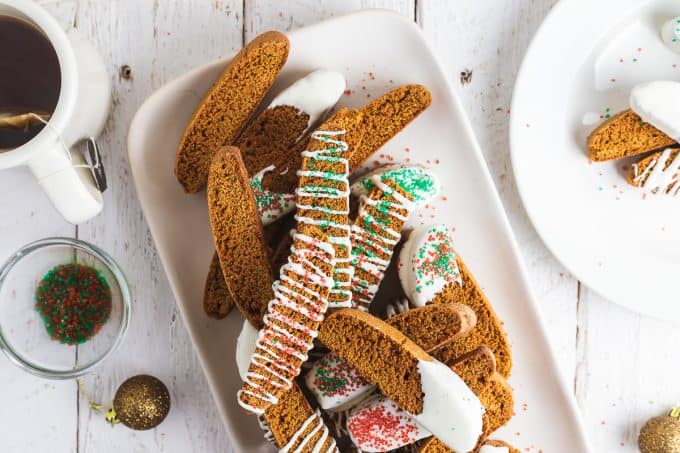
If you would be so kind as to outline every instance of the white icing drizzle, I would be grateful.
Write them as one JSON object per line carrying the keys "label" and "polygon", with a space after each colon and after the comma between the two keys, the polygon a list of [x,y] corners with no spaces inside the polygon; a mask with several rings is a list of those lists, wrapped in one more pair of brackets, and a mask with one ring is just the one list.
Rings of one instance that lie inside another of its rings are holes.
{"label": "white icing drizzle", "polygon": [[[349,216],[349,196],[350,192],[348,179],[349,165],[347,156],[349,148],[348,143],[340,139],[330,138],[344,136],[345,131],[316,131],[310,136],[315,140],[330,144],[329,148],[321,149],[312,151],[306,150],[301,153],[303,158],[310,159],[312,165],[316,161],[323,161],[341,164],[343,171],[337,173],[306,169],[296,172],[299,177],[314,177],[338,183],[341,188],[322,186],[302,185],[295,191],[298,199],[305,197],[316,199],[314,203],[305,205],[298,203],[295,219],[299,222],[315,225],[324,229],[328,237],[328,241],[336,247],[334,277],[335,283],[331,291],[329,306],[335,308],[351,306],[351,293],[350,286],[353,269],[350,265],[351,260],[350,255],[351,246],[349,225],[330,220],[313,218],[305,214],[305,211],[315,211],[330,215]],[[346,208],[342,209],[335,209],[324,205],[325,200],[343,200]],[[341,230],[341,236],[330,230]]]}
{"label": "white icing drizzle", "polygon": [[[665,194],[676,196],[680,193],[680,150],[668,148],[664,150],[658,158],[654,158],[647,166],[643,172],[639,172],[638,164],[633,164],[634,176],[633,181],[643,187],[650,190],[652,193]],[[671,154],[677,151],[677,156],[668,164]]]}
{"label": "white icing drizzle", "polygon": [[263,431],[263,432],[264,439],[273,444],[276,444],[275,438],[264,416],[265,415],[259,415],[257,418],[260,429]]}
{"label": "white icing drizzle", "polygon": [[[311,447],[312,453],[329,452],[337,451],[336,441],[331,437],[331,441],[328,448],[323,450],[324,445],[329,438],[329,431],[322,418],[318,410],[309,417],[293,435],[287,444],[279,450],[282,453],[300,453],[307,450]],[[320,432],[322,433],[313,445],[310,445],[311,440]],[[301,438],[307,429],[312,426],[314,426],[305,437]],[[297,448],[293,448],[297,443]]]}
{"label": "white icing drizzle", "polygon": [[[248,395],[269,405],[278,403],[278,398],[267,389],[268,385],[285,391],[292,386],[292,379],[301,371],[292,362],[299,360],[304,362],[307,358],[307,352],[312,348],[317,332],[282,312],[278,307],[283,307],[294,311],[315,322],[321,322],[327,308],[327,299],[317,292],[308,287],[309,283],[331,289],[333,282],[332,276],[325,273],[314,264],[312,259],[317,258],[327,262],[334,262],[334,250],[332,245],[296,232],[288,261],[281,269],[281,278],[273,287],[275,297],[269,302],[268,311],[263,320],[265,325],[259,332],[255,351],[251,357],[249,370],[246,375],[243,388],[238,392],[238,401],[241,406],[254,413],[260,414],[265,411],[260,407],[256,407],[245,402],[242,397]],[[259,368],[265,370],[265,375],[255,371]],[[297,243],[303,243],[305,247],[297,248]],[[291,278],[291,274],[296,275],[298,279]]]}
{"label": "white icing drizzle", "polygon": [[436,360],[419,360],[418,367],[423,395],[423,411],[419,414],[415,414],[414,418],[450,448],[455,451],[466,452],[473,450],[483,431],[483,423],[482,416],[485,410],[479,399],[456,373],[442,363]]}
{"label": "white icing drizzle", "polygon": [[386,316],[388,319],[400,314],[404,313],[410,310],[410,304],[408,298],[404,298],[400,300],[399,299],[395,300],[392,304],[387,305],[386,310]]}
{"label": "white icing drizzle", "polygon": [[[381,171],[375,171],[353,186],[360,195],[360,206],[357,218],[353,224],[351,233],[352,247],[352,264],[355,268],[355,274],[352,279],[353,306],[361,310],[367,310],[375,295],[387,269],[394,248],[401,238],[401,231],[397,231],[389,226],[395,220],[403,223],[414,209],[422,205],[438,193],[438,183],[433,175],[421,167],[391,166]],[[432,184],[431,191],[414,194],[412,200],[400,193],[387,182],[398,184],[399,171],[408,172],[417,170],[421,173],[415,176],[422,181],[429,180]],[[378,222],[369,211],[369,206],[390,217],[390,222]],[[377,200],[370,198],[366,192],[370,187],[371,191],[379,190],[382,194]],[[371,281],[361,277],[359,270],[371,277]],[[383,259],[370,249],[376,250],[389,258]]]}

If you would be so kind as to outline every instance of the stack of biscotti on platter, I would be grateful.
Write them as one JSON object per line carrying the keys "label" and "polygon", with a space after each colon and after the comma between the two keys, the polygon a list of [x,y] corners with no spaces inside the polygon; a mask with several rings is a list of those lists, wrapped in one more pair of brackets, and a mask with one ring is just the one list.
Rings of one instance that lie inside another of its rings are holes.
{"label": "stack of biscotti on platter", "polygon": [[654,194],[665,194],[674,196],[680,194],[680,116],[680,83],[669,81],[656,81],[634,86],[630,96],[630,108],[610,118],[593,131],[588,138],[589,157],[591,161],[600,162],[636,156],[638,160],[631,166],[627,179],[630,185],[643,188]]}
{"label": "stack of biscotti on platter", "polygon": [[[323,68],[311,72],[276,95],[269,105],[260,105],[286,63],[291,44],[283,33],[269,32],[257,37],[232,59],[197,108],[179,143],[174,173],[187,193],[205,192],[216,252],[208,267],[203,302],[207,316],[222,318],[235,306],[245,321],[236,346],[237,365],[244,385],[235,397],[244,410],[255,415],[267,439],[283,452],[391,451],[515,453],[514,447],[488,437],[513,416],[513,393],[507,381],[512,365],[510,348],[500,320],[466,265],[455,252],[449,226],[436,224],[407,229],[408,219],[427,207],[441,191],[441,181],[429,167],[404,163],[359,171],[363,163],[431,105],[431,94],[425,86],[413,84],[396,87],[359,108],[334,108],[346,89],[343,73]],[[401,298],[384,308],[374,303],[390,266],[397,266]]]}

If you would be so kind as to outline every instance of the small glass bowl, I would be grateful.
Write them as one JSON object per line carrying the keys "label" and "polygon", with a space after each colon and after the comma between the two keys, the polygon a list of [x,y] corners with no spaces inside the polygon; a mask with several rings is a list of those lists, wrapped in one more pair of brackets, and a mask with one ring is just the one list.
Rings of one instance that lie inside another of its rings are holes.
{"label": "small glass bowl", "polygon": [[[129,325],[131,307],[129,288],[122,271],[109,255],[97,247],[78,239],[56,237],[40,240],[26,245],[10,257],[0,269],[0,347],[10,360],[23,369],[38,376],[51,379],[69,379],[84,375],[99,365],[117,349],[124,337]],[[112,309],[108,320],[96,334],[82,344],[74,345],[63,344],[50,337],[40,316],[35,307],[35,293],[38,284],[49,270],[60,264],[69,264],[74,262],[95,268],[106,280],[111,290],[112,300]]]}

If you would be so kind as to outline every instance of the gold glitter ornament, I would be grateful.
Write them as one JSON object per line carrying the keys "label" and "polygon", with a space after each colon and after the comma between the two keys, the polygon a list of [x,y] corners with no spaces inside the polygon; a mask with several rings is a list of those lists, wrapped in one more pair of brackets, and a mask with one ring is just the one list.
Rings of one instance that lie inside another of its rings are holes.
{"label": "gold glitter ornament", "polygon": [[115,411],[115,418],[124,425],[135,430],[147,430],[158,426],[166,417],[170,409],[171,403],[168,390],[161,380],[149,375],[137,375],[123,382],[116,392],[113,402],[113,407]]}
{"label": "gold glitter ornament", "polygon": [[650,418],[642,428],[638,437],[638,443],[641,453],[680,453],[680,406],[671,410],[669,414]]}

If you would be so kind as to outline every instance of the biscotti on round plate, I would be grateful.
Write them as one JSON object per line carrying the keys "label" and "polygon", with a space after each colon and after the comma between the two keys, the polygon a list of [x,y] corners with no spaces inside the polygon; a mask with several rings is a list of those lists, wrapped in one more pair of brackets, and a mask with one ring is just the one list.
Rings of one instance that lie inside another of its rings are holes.
{"label": "biscotti on round plate", "polygon": [[631,109],[625,110],[607,120],[596,128],[589,136],[587,142],[589,159],[595,162],[615,160],[638,155],[638,161],[632,164],[627,179],[629,185],[642,188],[653,194],[676,195],[680,194],[680,153],[678,152],[680,135],[680,83],[668,81],[655,81],[637,85],[631,90],[630,101]]}

